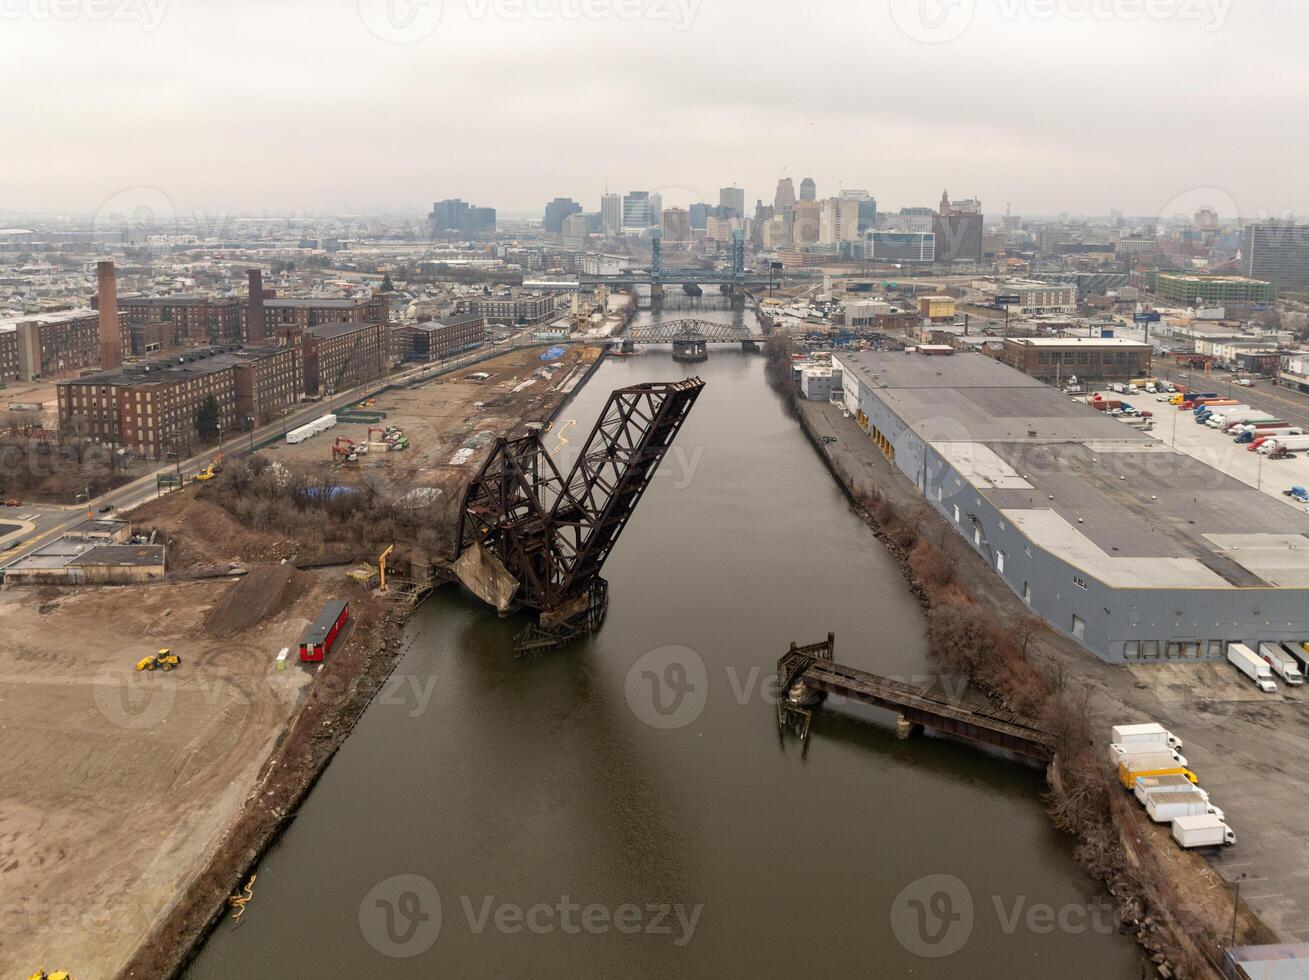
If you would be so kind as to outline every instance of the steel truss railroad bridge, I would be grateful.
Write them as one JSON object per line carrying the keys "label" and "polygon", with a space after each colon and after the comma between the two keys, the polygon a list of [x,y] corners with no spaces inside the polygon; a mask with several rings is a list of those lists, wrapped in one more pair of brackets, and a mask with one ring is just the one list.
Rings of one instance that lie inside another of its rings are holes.
{"label": "steel truss railroad bridge", "polygon": [[607,584],[599,572],[705,384],[699,377],[681,381],[639,384],[614,390],[567,477],[561,475],[537,430],[515,439],[500,439],[467,490],[459,518],[457,569],[463,564],[467,578],[494,585],[477,591],[484,597],[497,590],[505,609],[511,604],[533,610],[540,616],[515,642],[519,656],[555,647],[596,630],[607,608]]}

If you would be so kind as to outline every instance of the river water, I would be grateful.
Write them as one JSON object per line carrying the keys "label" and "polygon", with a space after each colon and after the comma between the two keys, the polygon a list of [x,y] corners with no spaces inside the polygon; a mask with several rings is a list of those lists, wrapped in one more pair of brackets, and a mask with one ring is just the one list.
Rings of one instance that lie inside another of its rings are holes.
{"label": "river water", "polygon": [[[420,608],[396,674],[329,767],[291,828],[260,865],[255,897],[239,927],[223,922],[188,971],[191,979],[243,977],[1137,977],[1142,963],[1132,939],[1118,935],[1095,886],[1077,870],[1068,839],[1051,829],[1040,805],[1043,776],[1035,768],[937,737],[895,740],[889,714],[831,702],[820,712],[807,753],[777,734],[771,684],[776,661],[791,640],[809,644],[835,631],[838,661],[921,682],[927,677],[923,619],[892,561],[845,501],[765,381],[762,355],[715,347],[706,364],[681,366],[663,349],[606,364],[561,416],[562,460],[580,444],[612,387],[697,373],[708,384],[605,568],[612,602],[597,636],[535,660],[515,661],[510,648],[522,620],[499,620],[477,601],[446,588]],[[732,321],[731,311],[712,312],[681,314]]]}

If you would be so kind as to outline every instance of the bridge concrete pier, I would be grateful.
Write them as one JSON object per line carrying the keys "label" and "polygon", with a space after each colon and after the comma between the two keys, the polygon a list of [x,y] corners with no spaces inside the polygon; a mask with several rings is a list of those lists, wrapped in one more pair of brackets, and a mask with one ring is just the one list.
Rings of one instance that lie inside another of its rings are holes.
{"label": "bridge concrete pier", "polygon": [[672,355],[674,360],[686,362],[697,362],[707,360],[708,350],[704,336],[694,335],[683,335],[674,339],[672,346]]}
{"label": "bridge concrete pier", "polygon": [[904,715],[901,714],[897,716],[896,729],[896,735],[897,739],[906,740],[922,732],[922,726],[912,721]]}
{"label": "bridge concrete pier", "polygon": [[665,293],[664,286],[658,282],[651,284],[650,295],[652,303],[657,302],[662,302],[665,297]]}

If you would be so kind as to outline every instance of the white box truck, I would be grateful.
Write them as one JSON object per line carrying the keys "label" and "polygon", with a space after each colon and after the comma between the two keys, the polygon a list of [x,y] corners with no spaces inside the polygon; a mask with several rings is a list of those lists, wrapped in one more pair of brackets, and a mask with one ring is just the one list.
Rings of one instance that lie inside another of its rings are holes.
{"label": "white box truck", "polygon": [[1249,678],[1263,693],[1276,693],[1276,686],[1272,678],[1272,671],[1270,665],[1257,655],[1245,643],[1229,643],[1228,648],[1228,661]]}
{"label": "white box truck", "polygon": [[1164,746],[1152,745],[1143,745],[1130,743],[1126,746],[1115,743],[1111,743],[1109,747],[1109,762],[1115,766],[1124,761],[1129,757],[1150,754],[1169,754],[1178,765],[1185,767],[1188,763],[1185,756],[1175,750]]}
{"label": "white box truck", "polygon": [[1304,684],[1304,676],[1296,659],[1291,656],[1279,643],[1264,642],[1259,645],[1259,654],[1288,685],[1296,686]]}
{"label": "white box truck", "polygon": [[1162,793],[1195,792],[1207,801],[1209,797],[1207,791],[1191,782],[1186,776],[1177,774],[1145,776],[1136,777],[1134,793],[1139,803],[1144,807],[1151,796]]}
{"label": "white box truck", "polygon": [[1182,740],[1158,723],[1132,724],[1116,725],[1111,728],[1111,743],[1123,746],[1154,745],[1163,748],[1181,750],[1183,746]]}
{"label": "white box truck", "polygon": [[1146,811],[1152,821],[1159,823],[1168,823],[1181,816],[1214,815],[1221,820],[1225,819],[1223,812],[1209,801],[1207,797],[1196,791],[1187,791],[1151,794],[1146,800]]}
{"label": "white box truck", "polygon": [[1177,817],[1173,822],[1173,838],[1184,848],[1215,846],[1230,846],[1236,844],[1236,835],[1223,820],[1212,814]]}
{"label": "white box truck", "polygon": [[1302,675],[1309,674],[1309,643],[1286,642],[1282,644],[1283,648],[1294,660],[1299,668]]}

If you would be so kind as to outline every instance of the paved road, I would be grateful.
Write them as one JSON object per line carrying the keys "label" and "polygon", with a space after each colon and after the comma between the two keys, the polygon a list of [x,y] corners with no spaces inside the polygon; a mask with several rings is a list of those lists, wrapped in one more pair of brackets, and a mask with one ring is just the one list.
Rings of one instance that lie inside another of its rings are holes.
{"label": "paved road", "polygon": [[6,552],[0,545],[0,561],[6,565],[29,554],[45,542],[86,519],[88,511],[98,516],[106,505],[116,512],[127,512],[158,495],[157,476],[177,472],[187,481],[208,464],[220,448],[225,457],[235,457],[248,453],[252,444],[256,446],[377,390],[382,387],[417,381],[456,369],[471,362],[520,347],[538,345],[530,339],[530,331],[523,331],[499,343],[478,349],[458,358],[402,370],[382,379],[335,393],[330,399],[305,405],[272,424],[244,433],[184,460],[171,462],[91,501],[69,506],[35,505],[13,509],[15,514],[2,513],[0,517],[16,519],[30,514],[16,548],[11,544]]}
{"label": "paved road", "polygon": [[[1164,361],[1155,361],[1156,372],[1163,371],[1166,379],[1172,381],[1180,381],[1191,387],[1204,391],[1213,391],[1225,396],[1240,399],[1242,403],[1264,410],[1295,425],[1303,426],[1309,432],[1309,397],[1296,391],[1276,386],[1269,380],[1258,379],[1253,387],[1245,388],[1234,384],[1234,379],[1241,375],[1219,371],[1206,376],[1203,372],[1180,370]],[[1179,378],[1182,373],[1188,374],[1189,378]]]}

